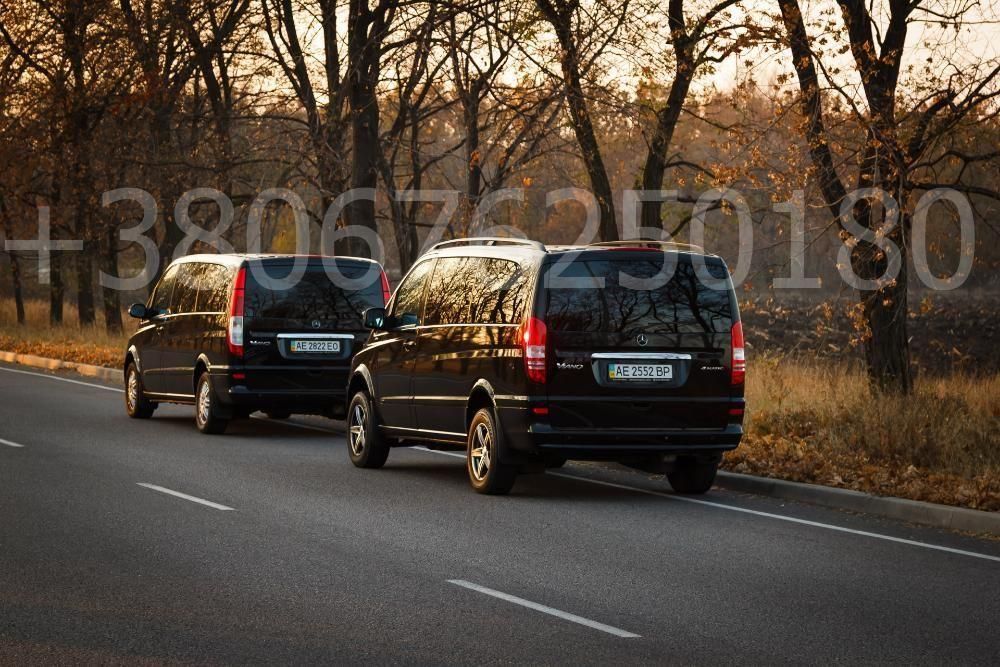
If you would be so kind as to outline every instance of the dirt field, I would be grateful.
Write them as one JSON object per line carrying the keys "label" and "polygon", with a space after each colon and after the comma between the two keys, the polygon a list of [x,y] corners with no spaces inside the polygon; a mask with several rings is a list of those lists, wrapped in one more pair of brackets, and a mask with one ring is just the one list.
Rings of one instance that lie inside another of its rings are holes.
{"label": "dirt field", "polygon": [[[940,376],[955,372],[979,374],[1000,371],[1000,345],[996,342],[1000,331],[1000,295],[954,295],[939,293],[911,298],[909,328],[912,359],[917,376],[926,375]],[[854,302],[848,298],[815,302],[753,298],[740,302],[750,360],[754,354],[788,355],[855,364],[860,362],[861,354],[850,317]]]}

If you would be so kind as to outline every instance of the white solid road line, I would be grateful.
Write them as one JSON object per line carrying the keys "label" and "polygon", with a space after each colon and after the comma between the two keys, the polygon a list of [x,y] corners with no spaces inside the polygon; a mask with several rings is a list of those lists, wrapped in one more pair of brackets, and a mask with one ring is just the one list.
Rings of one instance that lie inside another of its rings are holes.
{"label": "white solid road line", "polygon": [[223,505],[176,491],[159,486],[147,483],[137,483],[138,486],[142,487],[180,498],[203,505],[222,511],[234,511],[234,508]]}
{"label": "white solid road line", "polygon": [[3,445],[14,448],[24,448],[24,445],[7,440],[3,439],[0,439],[0,445]]}
{"label": "white solid road line", "polygon": [[720,503],[650,490],[614,483],[580,477],[563,473],[546,472],[548,475],[646,494],[669,499],[779,520],[888,541],[987,560],[1000,562],[1000,556],[996,556],[948,547],[835,525]]}
{"label": "white solid road line", "polygon": [[[701,505],[773,519],[892,542],[996,562],[1000,562],[1000,556],[996,556],[902,538],[830,524],[715,502],[667,493],[621,484],[592,479],[564,473],[546,472],[546,475],[635,492],[667,499]],[[410,448],[437,454],[465,458],[462,453],[431,450],[421,446],[415,446]]]}
{"label": "white solid road line", "polygon": [[470,582],[463,580],[447,580],[449,583],[478,592],[537,611],[623,638],[640,638],[640,635],[566,612]]}
{"label": "white solid road line", "polygon": [[125,391],[120,388],[114,387],[76,380],[51,374],[42,373],[13,369],[5,367],[0,367],[0,371],[3,371],[46,378],[59,381],[111,391],[121,393]]}

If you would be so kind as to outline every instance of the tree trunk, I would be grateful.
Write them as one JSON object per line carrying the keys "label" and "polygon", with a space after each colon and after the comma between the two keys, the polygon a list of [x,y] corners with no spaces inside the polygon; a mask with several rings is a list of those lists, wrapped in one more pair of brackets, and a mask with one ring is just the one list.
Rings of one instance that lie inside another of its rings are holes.
{"label": "tree trunk", "polygon": [[600,211],[600,240],[605,241],[617,240],[619,236],[615,215],[611,186],[590,116],[577,67],[575,49],[563,58],[563,71],[569,87],[568,98],[571,121],[581,151],[581,155]]}
{"label": "tree trunk", "polygon": [[[121,315],[120,296],[119,291],[111,287],[102,287],[104,310],[104,317],[106,329],[109,333],[119,333],[124,329]],[[118,276],[118,249],[114,226],[110,227],[102,245],[102,269],[107,275]]]}
{"label": "tree trunk", "polygon": [[[666,103],[657,113],[657,123],[648,150],[647,157],[642,174],[642,189],[654,193],[662,188],[669,148],[689,90],[694,69],[693,63],[683,58],[683,54],[679,53],[675,77],[670,89]],[[663,201],[642,201],[640,222],[641,228],[658,229],[662,227],[661,213]],[[682,45],[674,49],[679,52],[686,48]]]}
{"label": "tree trunk", "polygon": [[[351,0],[349,11],[348,44],[349,97],[351,116],[352,156],[351,186],[355,189],[377,187],[378,157],[380,149],[379,130],[380,114],[376,92],[380,71],[382,28],[381,22],[368,6],[368,0]],[[348,224],[377,232],[374,200],[362,198],[347,205],[344,212]],[[351,253],[357,256],[370,256],[373,250],[360,239],[354,238],[350,242]]]}
{"label": "tree trunk", "polygon": [[10,261],[14,299],[15,303],[17,323],[22,326],[25,322],[25,312],[19,259],[15,253],[10,252]]}
{"label": "tree trunk", "polygon": [[578,51],[571,25],[571,10],[557,9],[547,2],[538,2],[539,8],[553,27],[561,48],[560,62],[565,86],[571,123],[600,213],[599,235],[602,241],[618,240],[619,236],[614,210],[612,190],[591,118],[583,85]]}
{"label": "tree trunk", "polygon": [[[901,204],[906,195],[902,189],[891,185],[897,178],[897,168],[888,160],[880,157],[884,151],[879,130],[874,126],[867,134],[867,141],[858,180],[858,188],[881,188],[895,200],[895,211],[887,211],[880,207],[878,212],[869,200],[861,200],[853,210],[858,224],[874,232],[882,228],[888,214],[897,217],[896,224],[886,238],[895,244],[900,254],[900,268],[895,280],[875,290],[859,290],[859,299],[865,328],[864,339],[865,360],[870,381],[877,388],[906,394],[912,390],[912,381],[907,330],[907,244],[906,222],[901,213]],[[884,273],[889,263],[887,255],[875,245],[863,241],[856,244],[851,253],[852,267],[856,275],[865,280],[876,280]]]}
{"label": "tree trunk", "polygon": [[482,187],[482,176],[480,146],[479,117],[479,107],[480,91],[474,86],[463,103],[463,116],[466,140],[465,150],[466,188],[461,212],[462,234],[469,235],[472,231],[472,225]]}
{"label": "tree trunk", "polygon": [[93,244],[88,241],[84,241],[84,251],[76,255],[75,262],[77,289],[77,299],[79,322],[81,326],[93,324],[95,320],[95,306],[93,284]]}
{"label": "tree trunk", "polygon": [[50,324],[54,326],[62,325],[63,320],[64,287],[62,277],[62,257],[57,253],[52,253],[50,260]]}

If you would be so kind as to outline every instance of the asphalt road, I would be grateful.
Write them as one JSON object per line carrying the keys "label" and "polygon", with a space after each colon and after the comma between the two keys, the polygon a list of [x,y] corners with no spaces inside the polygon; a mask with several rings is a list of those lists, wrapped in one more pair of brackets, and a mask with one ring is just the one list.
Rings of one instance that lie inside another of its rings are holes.
{"label": "asphalt road", "polygon": [[860,516],[715,490],[698,502],[673,497],[666,482],[634,473],[572,463],[557,474],[521,477],[510,497],[483,497],[470,491],[461,458],[423,450],[394,450],[382,471],[355,470],[331,421],[298,419],[294,424],[255,419],[235,425],[225,437],[204,437],[195,430],[189,407],[161,407],[150,422],[127,419],[120,392],[82,378],[72,381],[0,366],[0,663],[508,663],[561,664],[849,663],[996,664],[1000,661],[1000,543]]}

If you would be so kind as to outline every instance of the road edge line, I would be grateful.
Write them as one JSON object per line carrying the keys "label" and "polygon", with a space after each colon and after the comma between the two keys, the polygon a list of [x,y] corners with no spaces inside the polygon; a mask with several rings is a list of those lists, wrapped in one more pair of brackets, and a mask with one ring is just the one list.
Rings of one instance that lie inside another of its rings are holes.
{"label": "road edge line", "polygon": [[806,503],[950,530],[1000,535],[1000,513],[938,504],[889,496],[878,496],[855,490],[769,478],[719,470],[715,485],[729,490]]}

